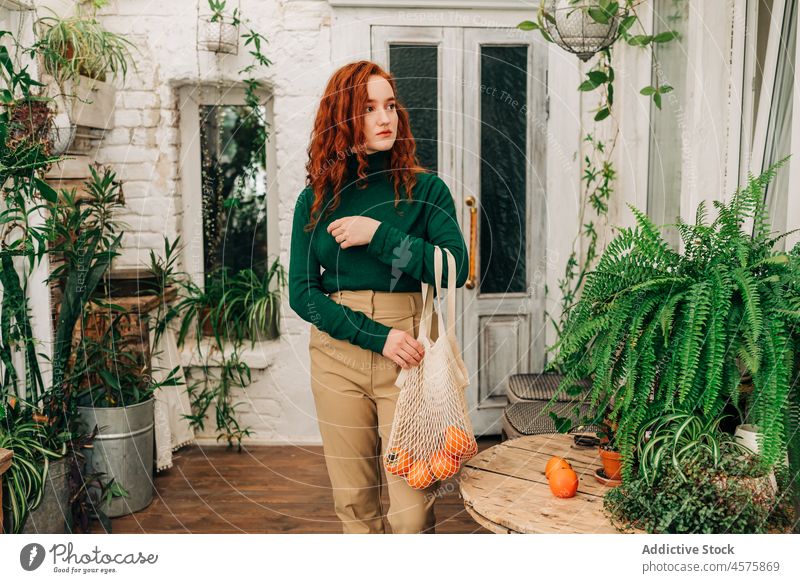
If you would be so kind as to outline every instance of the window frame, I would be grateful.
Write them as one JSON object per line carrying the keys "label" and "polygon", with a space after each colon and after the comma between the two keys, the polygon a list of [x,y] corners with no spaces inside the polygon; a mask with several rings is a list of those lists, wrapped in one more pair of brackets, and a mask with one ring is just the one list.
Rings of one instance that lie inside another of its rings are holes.
{"label": "window frame", "polygon": [[[200,135],[200,105],[245,105],[245,90],[243,86],[229,84],[223,87],[201,84],[180,86],[178,90],[181,141],[179,165],[182,207],[182,240],[184,247],[184,269],[198,287],[204,290],[205,280],[205,254],[203,230],[202,195],[194,196],[190,193],[202,193],[202,175]],[[272,93],[261,88],[256,94],[265,110],[265,117],[270,133],[265,149],[266,189],[266,206],[267,250],[268,256],[280,256],[280,239],[278,231],[278,217],[279,209],[274,122],[274,99]]]}

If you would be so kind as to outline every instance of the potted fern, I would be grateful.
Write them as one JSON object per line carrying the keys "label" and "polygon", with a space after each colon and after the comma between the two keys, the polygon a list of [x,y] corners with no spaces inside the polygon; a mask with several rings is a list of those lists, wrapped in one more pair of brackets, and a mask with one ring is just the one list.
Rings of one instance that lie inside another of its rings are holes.
{"label": "potted fern", "polygon": [[[728,403],[740,404],[741,366],[752,378],[752,389],[747,398],[750,422],[758,425],[763,433],[762,462],[769,466],[782,459],[800,419],[797,391],[790,393],[790,380],[797,371],[800,336],[795,328],[800,321],[800,243],[787,253],[775,247],[788,233],[772,235],[762,192],[783,160],[737,191],[728,203],[713,201],[718,216],[709,223],[705,203],[698,205],[695,225],[678,220],[677,226],[685,250],[673,251],[647,216],[631,206],[637,226],[622,229],[605,250],[594,271],[588,275],[582,296],[571,308],[561,336],[549,350],[557,351],[556,362],[566,375],[558,390],[574,391],[578,378],[591,377],[591,388],[582,393],[592,410],[609,404],[609,421],[618,423],[616,441],[623,459],[623,481],[632,476],[639,429],[645,420],[678,407],[716,419]],[[798,446],[791,445],[790,462],[798,464]],[[752,223],[752,233],[742,227]]]}

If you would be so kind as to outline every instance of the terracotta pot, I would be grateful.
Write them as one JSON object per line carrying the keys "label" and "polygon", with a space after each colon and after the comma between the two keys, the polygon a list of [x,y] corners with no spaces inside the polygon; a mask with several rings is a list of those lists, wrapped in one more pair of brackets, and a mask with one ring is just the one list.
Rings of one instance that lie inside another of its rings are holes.
{"label": "terracotta pot", "polygon": [[604,476],[612,480],[621,480],[621,456],[619,452],[606,449],[599,447],[599,452],[603,465]]}

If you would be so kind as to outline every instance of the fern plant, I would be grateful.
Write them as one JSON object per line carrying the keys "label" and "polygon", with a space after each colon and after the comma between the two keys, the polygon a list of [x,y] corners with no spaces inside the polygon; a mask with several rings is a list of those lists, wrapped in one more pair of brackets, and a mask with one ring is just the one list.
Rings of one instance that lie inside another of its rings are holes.
{"label": "fern plant", "polygon": [[[617,444],[623,457],[623,478],[631,478],[637,443],[637,433],[645,419],[679,408],[716,419],[727,402],[739,403],[741,375],[751,374],[754,387],[747,401],[749,422],[758,424],[763,432],[762,461],[771,466],[785,454],[788,438],[787,425],[798,422],[797,407],[787,407],[800,344],[795,328],[800,321],[800,243],[789,252],[775,250],[776,243],[788,234],[772,235],[763,192],[785,158],[757,177],[750,176],[745,188],[738,189],[729,202],[713,201],[718,217],[709,223],[704,201],[697,208],[695,225],[679,220],[676,226],[683,241],[683,253],[672,249],[646,214],[629,205],[636,218],[636,226],[623,229],[607,247],[593,272],[588,275],[582,296],[572,308],[562,334],[550,350],[558,352],[553,364],[566,373],[558,392],[584,396],[592,411],[608,411],[609,420],[618,422]],[[591,388],[583,389],[577,380],[591,377]],[[743,228],[752,220],[753,234]]]}

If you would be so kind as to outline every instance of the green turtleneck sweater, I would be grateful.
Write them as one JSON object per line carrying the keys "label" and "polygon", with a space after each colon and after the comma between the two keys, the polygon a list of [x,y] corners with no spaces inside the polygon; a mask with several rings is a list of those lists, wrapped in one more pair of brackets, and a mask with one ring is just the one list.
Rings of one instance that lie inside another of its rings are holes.
{"label": "green turtleneck sweater", "polygon": [[[458,223],[453,198],[446,184],[434,173],[418,173],[410,202],[403,197],[395,210],[393,185],[387,170],[391,150],[368,154],[367,188],[356,189],[356,158],[349,154],[347,159],[348,179],[342,191],[340,206],[328,216],[319,221],[312,232],[305,232],[303,227],[309,223],[313,194],[309,185],[300,194],[295,207],[292,230],[289,272],[289,300],[291,308],[302,318],[334,338],[348,341],[361,347],[381,354],[391,328],[372,319],[362,312],[337,303],[325,294],[336,291],[367,289],[394,292],[420,291],[421,281],[434,285],[434,246],[450,249],[455,259],[457,268],[456,286],[463,287],[468,275],[468,251]],[[368,216],[381,222],[369,244],[342,249],[326,228],[331,222],[344,216]],[[444,260],[442,286],[447,287],[448,265]],[[331,200],[329,193],[326,202]]]}

